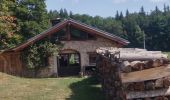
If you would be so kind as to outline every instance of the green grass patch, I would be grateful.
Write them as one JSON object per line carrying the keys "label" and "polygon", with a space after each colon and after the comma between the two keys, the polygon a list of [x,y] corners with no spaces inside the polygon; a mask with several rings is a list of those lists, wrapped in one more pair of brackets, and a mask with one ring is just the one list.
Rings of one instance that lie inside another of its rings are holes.
{"label": "green grass patch", "polygon": [[164,53],[168,54],[168,58],[170,59],[170,52],[166,52]]}
{"label": "green grass patch", "polygon": [[64,78],[43,78],[39,79],[23,78],[13,76],[1,73],[0,74],[0,99],[3,100],[104,100],[104,97],[102,92],[101,91],[101,86],[97,83],[95,78],[78,78],[74,77]]}

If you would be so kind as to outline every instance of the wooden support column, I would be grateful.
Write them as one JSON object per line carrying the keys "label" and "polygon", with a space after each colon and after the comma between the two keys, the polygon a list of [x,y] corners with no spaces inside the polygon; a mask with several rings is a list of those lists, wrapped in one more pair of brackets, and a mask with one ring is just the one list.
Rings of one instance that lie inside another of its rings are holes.
{"label": "wooden support column", "polygon": [[55,75],[56,75],[57,78],[58,76],[58,63],[57,65],[58,61],[57,56],[55,54],[53,57],[54,63],[53,68],[55,69],[53,70]]}
{"label": "wooden support column", "polygon": [[71,36],[70,29],[70,23],[68,23],[68,26],[67,24],[66,28],[67,40],[71,40]]}

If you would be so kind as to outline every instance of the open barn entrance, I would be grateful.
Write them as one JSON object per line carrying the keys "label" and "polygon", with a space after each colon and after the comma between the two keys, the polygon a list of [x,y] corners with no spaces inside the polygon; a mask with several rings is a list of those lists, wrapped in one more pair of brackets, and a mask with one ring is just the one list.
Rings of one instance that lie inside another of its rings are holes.
{"label": "open barn entrance", "polygon": [[81,69],[80,65],[81,67],[80,62],[80,56],[79,52],[71,50],[66,50],[68,51],[63,51],[59,54],[58,61],[59,62],[58,65],[58,75],[61,76],[70,76],[79,75],[80,69]]}

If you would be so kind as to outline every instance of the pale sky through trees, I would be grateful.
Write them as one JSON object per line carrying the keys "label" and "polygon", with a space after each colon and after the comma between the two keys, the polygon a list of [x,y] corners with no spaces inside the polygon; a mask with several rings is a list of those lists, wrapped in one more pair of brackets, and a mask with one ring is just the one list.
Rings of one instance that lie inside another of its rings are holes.
{"label": "pale sky through trees", "polygon": [[69,11],[72,11],[74,13],[84,14],[88,14],[92,16],[94,16],[98,15],[104,17],[113,16],[115,15],[117,10],[120,12],[121,10],[124,14],[125,13],[127,9],[131,12],[138,12],[140,10],[141,6],[144,6],[146,12],[150,12],[150,11],[155,9],[155,6],[158,6],[160,10],[164,10],[163,9],[164,4],[169,5],[170,5],[170,0],[46,0],[47,8],[49,10],[60,10],[61,8],[65,8]]}

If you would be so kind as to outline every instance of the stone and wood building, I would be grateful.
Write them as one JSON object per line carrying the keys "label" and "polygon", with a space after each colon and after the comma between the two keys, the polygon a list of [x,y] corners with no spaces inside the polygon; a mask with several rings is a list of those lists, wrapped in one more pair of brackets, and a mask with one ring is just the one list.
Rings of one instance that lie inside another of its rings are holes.
{"label": "stone and wood building", "polygon": [[[96,53],[95,52],[97,48],[102,47],[118,47],[118,48],[128,44],[129,42],[126,40],[112,34],[93,27],[72,19],[67,19],[63,21],[56,20],[52,20],[52,24],[53,26],[45,31],[29,39],[25,42],[11,49],[2,51],[0,53],[0,71],[21,76],[26,75],[24,74],[28,73],[25,68],[25,66],[21,58],[21,54],[25,48],[46,37],[51,38],[56,41],[60,41],[63,45],[64,44],[58,55],[54,56],[48,58],[48,66],[44,69],[40,70],[37,74],[37,76],[46,77],[48,77],[55,74],[58,76],[71,75],[79,74],[84,75],[86,67],[89,66],[95,66]],[[70,60],[71,59],[74,61],[70,62]]]}

